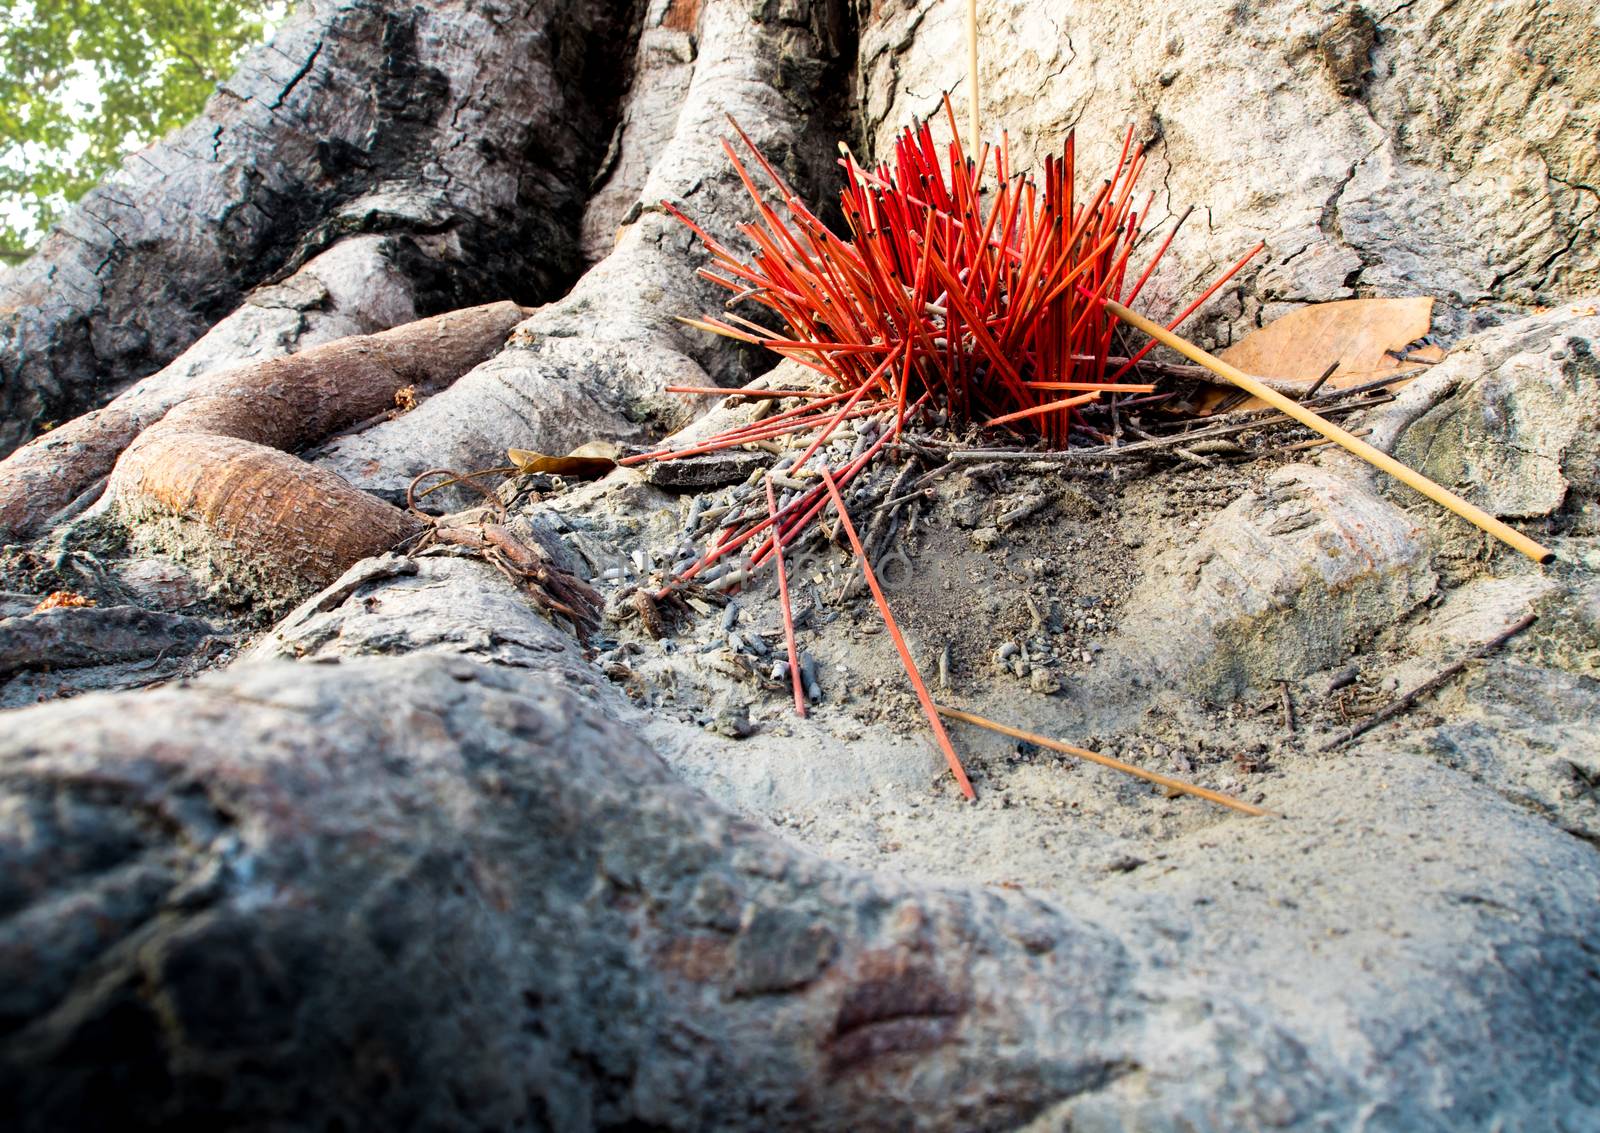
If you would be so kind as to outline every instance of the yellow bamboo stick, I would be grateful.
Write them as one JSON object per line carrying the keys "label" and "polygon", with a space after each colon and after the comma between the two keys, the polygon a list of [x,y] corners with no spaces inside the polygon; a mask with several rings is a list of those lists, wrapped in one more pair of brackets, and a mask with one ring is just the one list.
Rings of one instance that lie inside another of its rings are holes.
{"label": "yellow bamboo stick", "polygon": [[1119,318],[1317,432],[1537,562],[1548,563],[1556,558],[1553,552],[1435,482],[1262,382],[1113,300],[1104,300],[1104,306]]}
{"label": "yellow bamboo stick", "polygon": [[980,112],[979,108],[980,92],[978,71],[979,65],[977,15],[977,0],[968,0],[967,15],[969,105],[969,143],[968,154],[974,162],[980,161]]}
{"label": "yellow bamboo stick", "polygon": [[1253,816],[1273,815],[1270,811],[1219,792],[1141,768],[1089,750],[1076,747],[943,705],[934,705],[940,714],[1065,754],[1069,754],[1160,785],[1172,790],[1202,798]]}

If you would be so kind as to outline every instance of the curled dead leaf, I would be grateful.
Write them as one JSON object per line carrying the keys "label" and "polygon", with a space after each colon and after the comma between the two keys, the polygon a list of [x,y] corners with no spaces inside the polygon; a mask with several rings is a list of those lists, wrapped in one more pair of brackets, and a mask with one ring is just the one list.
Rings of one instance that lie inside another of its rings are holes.
{"label": "curled dead leaf", "polygon": [[515,448],[507,450],[508,459],[522,475],[541,473],[579,479],[597,479],[616,467],[621,451],[616,445],[601,440],[581,445],[565,456],[556,456]]}
{"label": "curled dead leaf", "polygon": [[[1434,345],[1408,351],[1406,347],[1429,334],[1434,300],[1430,296],[1341,300],[1302,307],[1268,323],[1220,353],[1221,359],[1251,374],[1274,380],[1274,386],[1295,397],[1295,386],[1308,391],[1334,362],[1339,364],[1320,389],[1328,392],[1367,382],[1442,359],[1445,353]],[[1225,390],[1202,400],[1203,411],[1210,411],[1232,395]],[[1261,408],[1264,404],[1252,398],[1237,408]]]}
{"label": "curled dead leaf", "polygon": [[58,608],[91,607],[96,605],[95,600],[71,591],[59,590],[51,593],[36,605],[32,612],[37,613]]}

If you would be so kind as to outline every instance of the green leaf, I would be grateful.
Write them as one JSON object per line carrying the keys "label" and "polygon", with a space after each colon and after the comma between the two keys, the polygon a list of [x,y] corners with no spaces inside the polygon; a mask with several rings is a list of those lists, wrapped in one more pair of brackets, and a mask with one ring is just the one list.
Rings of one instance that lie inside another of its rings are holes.
{"label": "green leaf", "polygon": [[286,13],[284,0],[0,0],[0,262],[21,260],[68,207],[130,154],[193,118],[246,49],[260,42]]}

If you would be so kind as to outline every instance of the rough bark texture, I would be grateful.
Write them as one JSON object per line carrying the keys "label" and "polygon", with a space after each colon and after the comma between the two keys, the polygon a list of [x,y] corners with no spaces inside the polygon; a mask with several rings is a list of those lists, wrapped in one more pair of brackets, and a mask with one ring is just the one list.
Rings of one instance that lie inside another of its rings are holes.
{"label": "rough bark texture", "polygon": [[[1600,286],[1600,153],[1594,145],[1600,94],[1592,11],[1580,0],[1463,5],[1443,0],[1369,8],[1347,3],[1144,5],[997,0],[981,6],[983,112],[988,136],[1007,128],[1017,168],[1039,163],[1077,126],[1079,167],[1089,176],[1113,164],[1128,124],[1154,146],[1145,182],[1157,191],[1156,216],[1200,207],[1145,294],[1152,311],[1175,310],[1260,238],[1268,251],[1209,311],[1208,334],[1221,343],[1298,303],[1373,294],[1436,294],[1442,326],[1456,329],[1505,315],[1507,305],[1547,304]],[[911,116],[932,114],[942,90],[950,90],[965,124],[964,6],[930,0],[874,4],[860,51],[866,131],[880,153]]]}
{"label": "rough bark texture", "polygon": [[0,677],[25,669],[66,668],[145,658],[194,644],[215,632],[212,626],[201,618],[152,611],[132,606],[60,608],[0,619]]}
{"label": "rough bark texture", "polygon": [[[750,208],[746,192],[720,149],[732,115],[791,182],[807,191],[832,183],[840,125],[832,110],[846,80],[850,44],[838,5],[829,0],[762,5],[739,0],[708,0],[698,6],[693,38],[674,37],[693,5],[655,5],[644,39],[636,89],[619,143],[620,153],[646,156],[617,166],[595,208],[608,216],[626,199],[617,247],[562,299],[541,309],[520,329],[509,348],[414,413],[335,445],[321,463],[358,484],[393,498],[415,473],[429,467],[479,468],[500,465],[509,446],[559,453],[596,438],[627,440],[659,434],[687,419],[682,400],[659,393],[663,385],[743,381],[753,360],[746,351],[674,321],[719,304],[725,293],[694,276],[705,255],[687,231],[661,211],[658,202],[669,198],[719,236],[733,241]],[[684,52],[693,52],[693,73],[685,86],[678,70]],[[659,128],[670,117],[676,126],[664,145]],[[645,170],[645,157],[651,158],[643,185],[625,184]],[[675,46],[670,53],[659,50],[664,38]]]}
{"label": "rough bark texture", "polygon": [[133,443],[118,462],[108,486],[109,499],[122,520],[131,526],[162,517],[176,518],[178,539],[214,560],[224,572],[251,571],[257,595],[278,597],[325,585],[358,559],[383,552],[422,529],[421,521],[292,455],[334,433],[384,413],[404,387],[422,393],[444,386],[496,349],[526,312],[514,303],[503,302],[436,316],[374,335],[339,340],[303,353],[216,375]]}
{"label": "rough bark texture", "polygon": [[[681,785],[647,748],[591,705],[595,678],[550,671],[562,648],[550,642],[537,675],[435,657],[340,666],[312,685],[285,686],[293,666],[265,665],[145,698],[138,712],[105,714],[86,698],[72,717],[14,717],[5,744],[5,806],[32,831],[6,853],[7,966],[41,950],[57,954],[48,973],[6,985],[0,1077],[8,1128],[342,1125],[351,1128],[855,1128],[1013,1123],[1128,1071],[1104,1041],[1112,1019],[1098,1011],[1126,977],[1115,942],[1031,901],[881,882],[795,853]],[[125,753],[117,767],[84,779],[72,765],[102,747]],[[76,925],[43,916],[37,900],[74,900]],[[139,1054],[112,1071],[98,1052],[113,1048]],[[996,1063],[993,1036],[1018,1045]],[[72,978],[67,954],[95,970]],[[68,730],[73,754],[50,739]]]}
{"label": "rough bark texture", "polygon": [[36,256],[0,279],[0,454],[31,437],[42,420],[73,417],[169,362],[261,283],[286,274],[352,232],[391,233],[421,314],[505,296],[530,303],[553,296],[570,283],[579,265],[577,234],[587,183],[601,160],[625,73],[614,61],[631,34],[631,3],[476,0],[417,5],[380,0],[307,0],[269,45],[251,54],[196,121],[133,159],[76,207]]}
{"label": "rough bark texture", "polygon": [[283,282],[257,288],[243,305],[162,370],[135,384],[111,402],[42,435],[0,461],[0,541],[37,536],[58,512],[102,482],[128,444],[181,400],[197,390],[207,375],[252,361],[270,359],[342,338],[376,332],[411,321],[415,312],[409,284],[393,261],[395,238],[360,235],[333,246]]}

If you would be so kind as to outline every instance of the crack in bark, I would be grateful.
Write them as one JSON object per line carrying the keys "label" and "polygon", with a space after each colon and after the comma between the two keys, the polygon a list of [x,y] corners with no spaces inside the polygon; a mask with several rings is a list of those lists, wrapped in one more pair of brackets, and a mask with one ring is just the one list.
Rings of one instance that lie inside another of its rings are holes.
{"label": "crack in bark", "polygon": [[275,110],[281,107],[290,95],[311,70],[315,64],[323,48],[323,40],[319,38],[315,43],[309,55],[270,104],[269,108]]}

